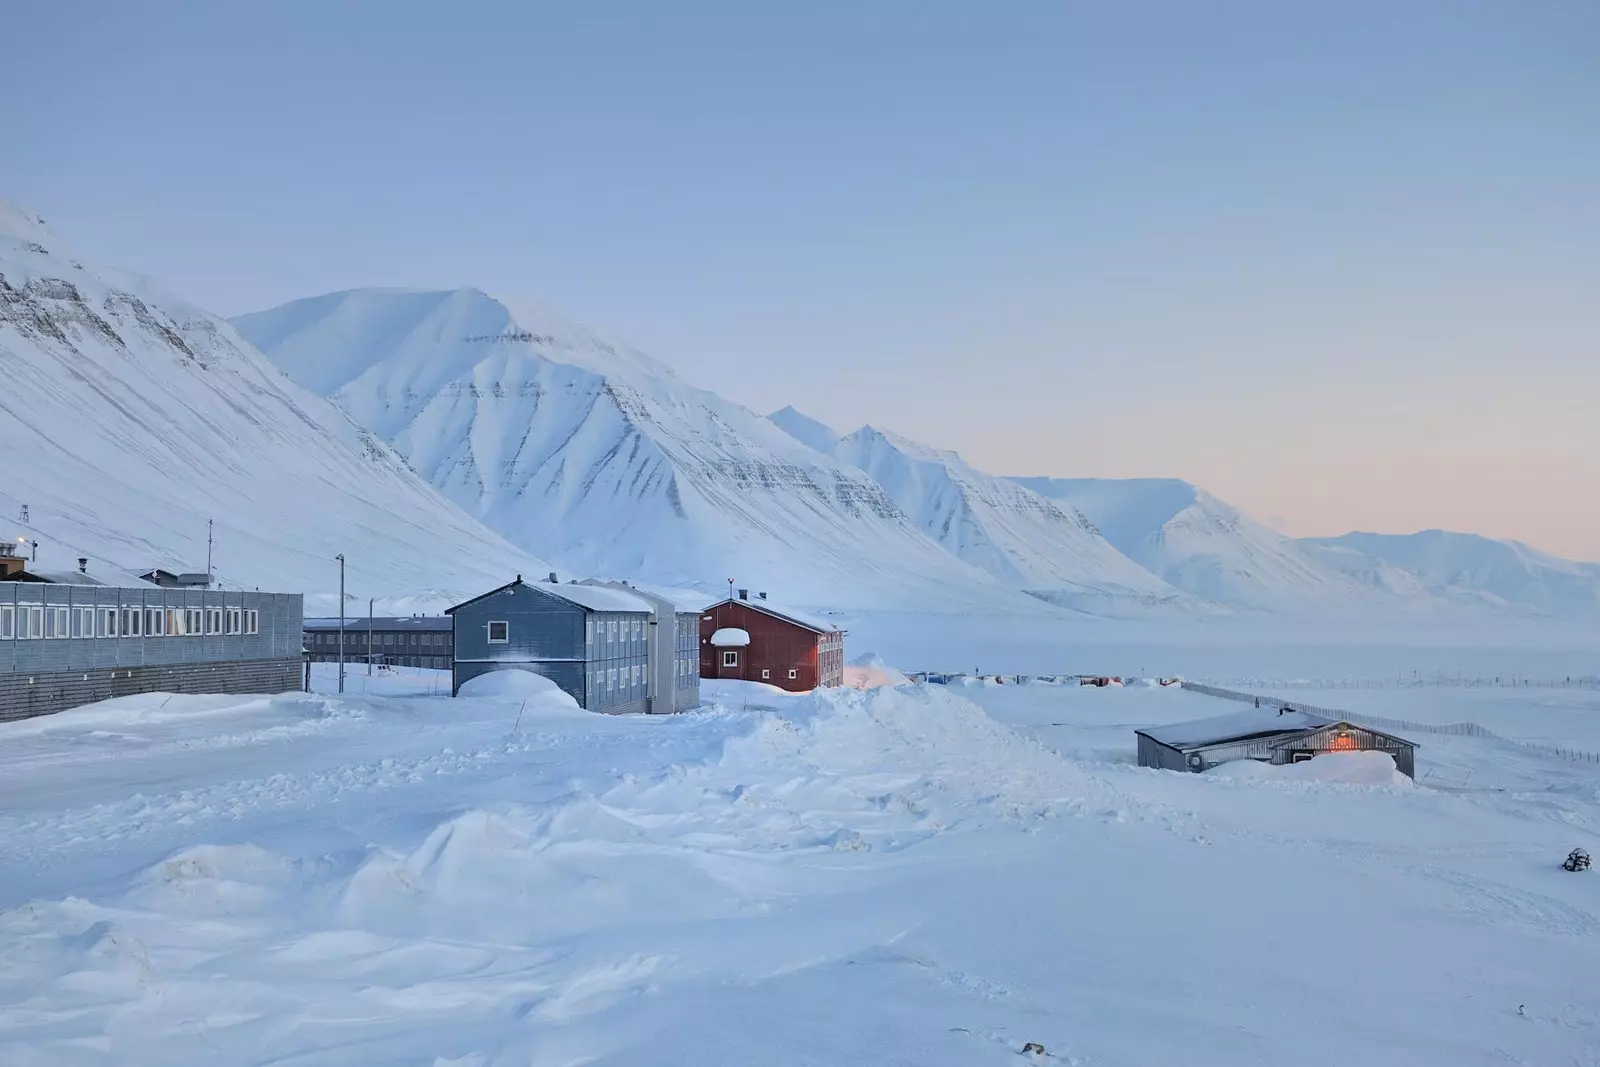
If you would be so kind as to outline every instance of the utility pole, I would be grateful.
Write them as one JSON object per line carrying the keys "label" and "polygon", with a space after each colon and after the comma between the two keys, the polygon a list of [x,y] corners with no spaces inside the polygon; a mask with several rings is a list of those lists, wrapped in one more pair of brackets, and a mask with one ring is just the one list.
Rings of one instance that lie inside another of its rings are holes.
{"label": "utility pole", "polygon": [[345,555],[341,553],[335,557],[340,564],[340,582],[339,597],[340,619],[338,653],[338,692],[343,694],[345,686]]}
{"label": "utility pole", "polygon": [[208,519],[208,543],[207,570],[208,588],[212,584],[213,576],[213,567],[212,563],[213,553],[213,520]]}
{"label": "utility pole", "polygon": [[374,598],[369,598],[369,620],[367,654],[368,677],[373,674],[373,608]]}

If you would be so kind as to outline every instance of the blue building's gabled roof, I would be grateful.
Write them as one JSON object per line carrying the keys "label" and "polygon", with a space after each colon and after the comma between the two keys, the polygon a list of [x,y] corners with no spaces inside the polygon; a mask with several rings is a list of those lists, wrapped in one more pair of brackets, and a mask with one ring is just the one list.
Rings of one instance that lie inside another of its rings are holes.
{"label": "blue building's gabled roof", "polygon": [[519,575],[514,581],[446,609],[447,615],[517,586],[522,586],[538,593],[566,601],[589,611],[596,611],[649,614],[654,610],[649,602],[635,595],[603,586],[550,583],[525,583]]}

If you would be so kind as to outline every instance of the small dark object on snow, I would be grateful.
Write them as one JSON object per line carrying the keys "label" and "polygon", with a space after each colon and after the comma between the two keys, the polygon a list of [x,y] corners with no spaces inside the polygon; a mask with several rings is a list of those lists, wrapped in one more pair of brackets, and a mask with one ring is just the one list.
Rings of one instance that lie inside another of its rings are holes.
{"label": "small dark object on snow", "polygon": [[1022,1054],[1031,1054],[1046,1055],[1046,1051],[1043,1045],[1035,1042],[1028,1042],[1023,1047]]}
{"label": "small dark object on snow", "polygon": [[1563,869],[1570,872],[1585,871],[1591,868],[1591,857],[1586,851],[1580,848],[1575,848],[1568,856],[1562,865]]}

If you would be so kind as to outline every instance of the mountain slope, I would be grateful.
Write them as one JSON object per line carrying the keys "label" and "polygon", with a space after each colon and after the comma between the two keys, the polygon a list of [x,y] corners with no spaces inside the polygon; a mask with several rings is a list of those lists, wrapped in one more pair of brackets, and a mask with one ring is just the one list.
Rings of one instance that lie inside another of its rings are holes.
{"label": "mountain slope", "polygon": [[1575,562],[1556,557],[1516,541],[1500,541],[1477,535],[1431,530],[1408,535],[1391,535],[1356,532],[1333,538],[1307,538],[1300,542],[1319,559],[1379,585],[1391,580],[1396,571],[1437,596],[1457,601],[1473,601],[1500,608],[1519,609],[1557,616],[1600,616],[1600,564]]}
{"label": "mountain slope", "polygon": [[215,571],[225,585],[308,592],[308,610],[337,609],[338,552],[348,556],[347,590],[355,598],[381,597],[394,609],[438,606],[546,565],[493,534],[441,497],[381,441],[293,382],[221,320],[134,274],[93,266],[69,252],[38,218],[0,202],[0,444],[7,457],[0,512],[9,524],[27,504],[30,520],[13,533],[41,540],[40,569],[70,569],[76,555],[91,557],[93,570],[205,569],[208,518],[216,521]]}
{"label": "mountain slope", "polygon": [[797,440],[818,452],[830,454],[843,435],[829,426],[799,412],[791,405],[767,416],[769,420]]}
{"label": "mountain slope", "polygon": [[1147,601],[1174,601],[1186,598],[1120,553],[1075,508],[1052,501],[1016,484],[977,471],[954,452],[937,450],[869,425],[839,440],[832,450],[836,457],[870,474],[895,503],[948,551],[1007,583],[1047,596],[1055,603],[1090,609],[1109,598],[1134,598]]}
{"label": "mountain slope", "polygon": [[235,324],[298,380],[320,391],[391,443],[448,497],[514,542],[577,570],[630,577],[663,585],[719,586],[730,577],[801,604],[902,607],[981,603],[1012,604],[1024,600],[979,569],[954,559],[920,531],[869,476],[799,443],[768,420],[709,392],[691,387],[658,362],[536,306],[510,306],[475,289],[451,291],[361,290],[306,299],[236,319]]}
{"label": "mountain slope", "polygon": [[1259,610],[1290,611],[1317,605],[1338,608],[1372,603],[1387,593],[1362,583],[1303,549],[1292,539],[1261,525],[1231,506],[1189,483],[1174,479],[1064,479],[1034,477],[1010,479],[1018,485],[1080,510],[1120,552],[1178,588],[1225,605]]}

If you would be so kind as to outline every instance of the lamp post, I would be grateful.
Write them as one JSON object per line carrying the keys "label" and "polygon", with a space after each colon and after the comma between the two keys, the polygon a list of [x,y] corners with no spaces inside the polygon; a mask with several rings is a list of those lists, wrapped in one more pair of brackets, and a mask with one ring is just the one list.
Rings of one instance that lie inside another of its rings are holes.
{"label": "lamp post", "polygon": [[341,553],[335,557],[340,564],[340,580],[339,599],[340,619],[338,653],[338,692],[343,694],[345,686],[345,555]]}
{"label": "lamp post", "polygon": [[373,606],[375,598],[369,598],[369,618],[367,656],[368,676],[370,677],[373,672]]}

